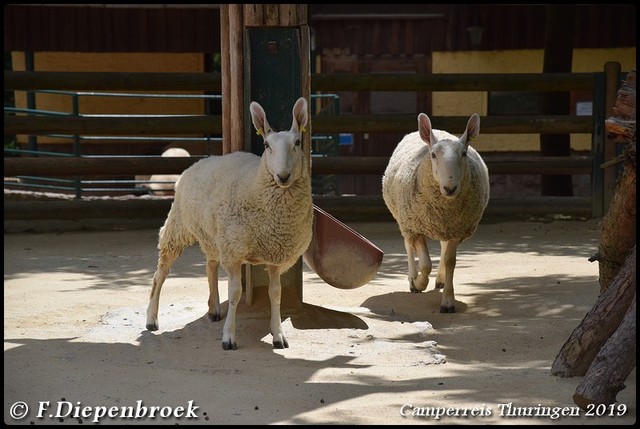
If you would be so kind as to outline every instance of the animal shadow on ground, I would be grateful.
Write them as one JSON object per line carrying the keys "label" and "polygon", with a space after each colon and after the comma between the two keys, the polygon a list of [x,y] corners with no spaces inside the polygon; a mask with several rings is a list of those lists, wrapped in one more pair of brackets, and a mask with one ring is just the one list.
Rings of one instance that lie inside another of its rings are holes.
{"label": "animal shadow on ground", "polygon": [[[405,292],[394,292],[372,296],[366,299],[361,305],[366,308],[380,317],[388,318],[399,321],[411,321],[424,320],[426,316],[439,314],[441,298],[441,290],[431,289],[421,293],[413,293],[408,290]],[[456,313],[463,313],[467,311],[468,305],[465,303],[456,299],[455,302]]]}
{"label": "animal shadow on ground", "polygon": [[[282,287],[281,316],[283,321],[289,317],[294,328],[305,330],[312,329],[339,329],[343,328],[362,329],[368,329],[366,322],[354,314],[335,310],[303,302],[294,287]],[[252,304],[248,305],[244,297],[238,308],[238,315],[244,314],[248,316],[262,314],[266,317],[267,329],[270,312],[270,304],[267,287],[258,287],[253,290]],[[227,303],[225,303],[222,310],[226,312]]]}
{"label": "animal shadow on ground", "polygon": [[[369,328],[366,322],[356,315],[349,313],[302,302],[296,289],[292,287],[283,287],[281,301],[281,317],[283,322],[289,319],[293,327],[300,330],[341,329],[347,328],[365,330]],[[185,317],[181,312],[180,308],[169,304],[161,313],[160,330],[156,333],[144,330],[140,334],[139,340],[144,347],[145,341],[159,341],[163,338],[172,338],[184,335],[201,336],[200,340],[207,338],[215,342],[222,341],[222,331],[228,310],[228,301],[223,301],[221,305],[221,321],[212,322],[206,313],[194,320],[181,324],[182,328],[174,329],[180,325],[179,321]],[[241,347],[252,347],[260,343],[271,348],[271,338],[269,330],[270,314],[271,310],[267,287],[255,287],[253,291],[251,304],[247,303],[245,293],[238,305],[237,315],[238,333],[238,341]],[[142,319],[139,326],[144,326]]]}

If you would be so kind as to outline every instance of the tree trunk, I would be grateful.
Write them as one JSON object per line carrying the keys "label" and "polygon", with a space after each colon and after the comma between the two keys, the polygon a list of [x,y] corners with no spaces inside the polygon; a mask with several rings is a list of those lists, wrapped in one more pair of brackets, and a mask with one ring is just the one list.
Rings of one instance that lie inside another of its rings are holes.
{"label": "tree trunk", "polygon": [[622,268],[608,289],[600,295],[595,305],[576,328],[563,346],[552,364],[551,371],[552,375],[563,377],[581,376],[585,374],[603,345],[616,330],[625,316],[627,310],[635,295],[636,283],[636,249],[634,245]]}
{"label": "tree trunk", "polygon": [[[608,405],[616,402],[617,393],[625,388],[624,382],[636,364],[636,299],[634,294],[633,300],[626,314],[622,323],[595,358],[587,373],[577,388],[573,398],[575,403],[583,409],[592,404],[603,404]],[[633,281],[635,285],[635,274]]]}
{"label": "tree trunk", "polygon": [[[635,134],[636,114],[635,97],[636,91],[635,70],[631,70],[619,91],[613,111],[614,116],[607,120],[605,125],[607,133],[608,144],[625,144],[625,148],[618,161],[622,160],[624,169],[620,180],[616,186],[616,191],[612,199],[607,213],[603,220],[601,228],[599,251],[595,258],[599,261],[600,279],[600,288],[601,292],[605,291],[621,267],[629,250],[636,243],[636,145]],[[606,168],[616,168],[614,163]]]}
{"label": "tree trunk", "polygon": [[[620,270],[630,249],[636,242],[636,173],[634,168],[625,168],[607,213],[602,222],[599,249],[597,257],[599,264],[599,280],[601,293],[606,291],[613,279]],[[632,147],[635,152],[635,142]]]}

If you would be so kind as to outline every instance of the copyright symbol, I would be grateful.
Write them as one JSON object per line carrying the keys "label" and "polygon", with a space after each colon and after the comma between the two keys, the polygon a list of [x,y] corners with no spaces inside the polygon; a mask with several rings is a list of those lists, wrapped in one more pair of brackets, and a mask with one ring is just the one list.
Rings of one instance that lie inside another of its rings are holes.
{"label": "copyright symbol", "polygon": [[28,405],[24,402],[19,401],[11,405],[10,410],[10,416],[15,420],[19,420],[25,417],[28,413],[29,409]]}

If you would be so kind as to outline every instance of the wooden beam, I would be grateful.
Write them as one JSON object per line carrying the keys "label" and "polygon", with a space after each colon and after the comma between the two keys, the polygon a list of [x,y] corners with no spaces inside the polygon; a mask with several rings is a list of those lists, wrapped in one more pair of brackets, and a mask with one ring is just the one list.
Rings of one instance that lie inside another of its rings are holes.
{"label": "wooden beam", "polygon": [[[354,74],[349,73],[329,75],[313,73],[311,77],[311,91],[333,92],[340,91],[505,91],[553,91],[594,90],[594,73],[496,74]],[[222,91],[222,75],[218,73],[181,73],[169,72],[165,73],[83,72],[44,72],[4,71],[4,90],[99,90],[112,91],[116,90],[213,91]]]}
{"label": "wooden beam", "polygon": [[4,157],[4,171],[5,177],[25,176],[60,176],[131,175],[176,174],[180,174],[191,165],[201,159],[201,157],[163,157],[134,156],[130,157]]}
{"label": "wooden beam", "polygon": [[[166,217],[173,199],[140,199],[131,200],[101,199],[58,201],[4,201],[4,220],[67,219],[100,218],[135,218]],[[587,197],[512,197],[507,198],[491,198],[485,213],[489,215],[537,215],[560,214],[589,217],[591,212],[591,200]],[[393,220],[381,196],[346,196],[332,197],[314,196],[314,203],[340,220]]]}
{"label": "wooden beam", "polygon": [[[81,176],[106,175],[179,174],[202,157],[104,156],[82,157],[4,157],[4,177],[25,176],[66,176],[77,175]],[[592,159],[588,156],[572,157],[547,157],[513,156],[508,158],[498,159],[484,158],[490,174],[540,174],[544,173],[587,174],[591,172]],[[342,174],[383,174],[389,161],[389,157],[359,157],[338,156],[334,157],[312,157],[313,175]]]}
{"label": "wooden beam", "polygon": [[4,90],[68,90],[79,91],[83,90],[96,91],[206,91],[221,92],[222,77],[220,73],[213,72],[209,73],[190,73],[164,72],[160,73],[142,72],[52,72],[4,71]]}
{"label": "wooden beam", "polygon": [[482,74],[393,74],[357,74],[341,73],[339,74],[312,74],[311,85],[312,92],[319,91],[327,92],[344,91],[491,91],[555,91],[594,90],[594,73],[554,73]]}
{"label": "wooden beam", "polygon": [[[585,116],[490,116],[481,118],[481,134],[510,134],[519,133],[526,134],[549,133],[591,133],[593,126],[591,117]],[[314,134],[350,133],[380,133],[384,132],[409,133],[418,129],[417,115],[370,115],[364,116],[351,115],[347,116],[317,116],[313,118]],[[445,129],[454,133],[462,133],[466,126],[469,116],[435,116],[431,117],[432,123],[438,124],[438,129]]]}
{"label": "wooden beam", "polygon": [[[222,120],[221,116],[203,115],[201,116],[166,117],[86,117],[66,116],[62,117],[4,116],[4,135],[27,134],[50,134],[54,133],[86,135],[140,135],[195,134],[222,134]],[[489,116],[481,119],[482,134],[509,134],[518,133],[527,134],[550,133],[590,133],[593,125],[590,117],[582,116],[541,116],[493,117]],[[313,134],[356,133],[380,133],[384,132],[407,133],[417,130],[417,115],[380,115],[350,116],[313,116]],[[432,122],[437,123],[439,128],[448,130],[454,133],[463,132],[468,120],[468,116],[460,117],[447,116],[443,117],[433,116]],[[232,121],[240,121],[237,116]]]}
{"label": "wooden beam", "polygon": [[222,129],[221,117],[208,115],[185,116],[149,117],[107,117],[65,116],[61,117],[39,116],[4,116],[4,135],[29,134],[35,135],[52,134],[57,134],[105,136],[174,135],[178,136],[210,134],[222,134]]}

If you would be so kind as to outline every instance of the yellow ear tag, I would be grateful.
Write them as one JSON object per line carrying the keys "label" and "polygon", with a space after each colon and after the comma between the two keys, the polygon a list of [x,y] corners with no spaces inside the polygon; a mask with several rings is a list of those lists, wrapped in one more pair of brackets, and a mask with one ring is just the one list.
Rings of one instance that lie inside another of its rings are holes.
{"label": "yellow ear tag", "polygon": [[260,136],[263,136],[263,132],[262,129],[258,129],[257,131],[256,129],[256,134]]}
{"label": "yellow ear tag", "polygon": [[304,126],[306,125],[301,125],[300,127],[300,131],[303,133],[307,131],[306,127]]}

